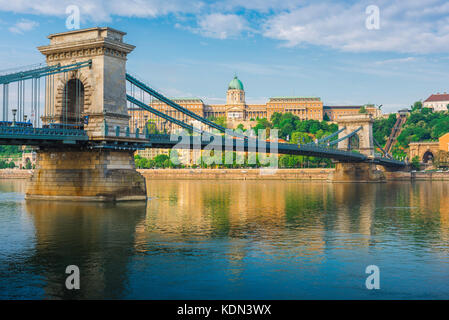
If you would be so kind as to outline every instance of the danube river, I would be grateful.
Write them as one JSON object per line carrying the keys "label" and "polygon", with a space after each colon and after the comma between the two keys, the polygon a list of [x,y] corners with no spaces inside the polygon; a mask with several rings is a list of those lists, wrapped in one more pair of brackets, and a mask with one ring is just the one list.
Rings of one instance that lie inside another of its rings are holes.
{"label": "danube river", "polygon": [[[32,201],[24,201],[25,181],[1,180],[0,185],[0,299],[60,299],[81,298],[135,299],[449,299],[449,184],[445,182],[395,183],[381,184],[339,184],[274,181],[153,181],[147,186],[150,199],[147,203],[106,204]],[[70,264],[80,268],[81,290],[67,290],[65,269]],[[380,269],[380,290],[367,290],[365,268],[374,264]]]}

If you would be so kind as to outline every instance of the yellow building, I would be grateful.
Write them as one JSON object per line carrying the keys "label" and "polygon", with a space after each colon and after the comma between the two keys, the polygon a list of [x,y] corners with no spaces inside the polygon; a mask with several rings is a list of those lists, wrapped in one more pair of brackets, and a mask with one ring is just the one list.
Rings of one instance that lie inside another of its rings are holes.
{"label": "yellow building", "polygon": [[367,113],[372,115],[375,118],[381,117],[382,114],[380,109],[371,104],[363,105],[341,106],[323,106],[324,112],[328,117],[330,121],[337,121],[340,116],[342,116],[358,114],[363,106]]}
{"label": "yellow building", "polygon": [[[319,97],[275,97],[269,98],[268,102],[264,104],[247,104],[245,100],[245,91],[242,83],[236,75],[228,85],[226,96],[226,104],[205,104],[200,98],[172,98],[171,100],[202,117],[209,118],[225,117],[228,128],[234,128],[241,123],[246,127],[252,125],[251,121],[255,121],[258,118],[265,118],[270,119],[275,112],[282,113],[291,113],[297,116],[302,120],[317,120],[322,121],[326,113],[331,121],[337,121],[339,116],[344,115],[357,114],[363,106],[366,111],[376,117],[381,116],[381,111],[373,105],[355,106],[323,106],[323,103]],[[136,127],[142,130],[147,121],[153,122],[156,128],[160,131],[169,133],[178,128],[178,126],[139,108],[129,109],[130,119],[130,126],[133,132]],[[200,123],[192,119],[162,102],[158,100],[145,101],[154,108],[172,117],[195,126],[202,129],[207,129]]]}
{"label": "yellow building", "polygon": [[442,151],[449,152],[449,133],[447,133],[445,134],[439,138],[439,150]]}

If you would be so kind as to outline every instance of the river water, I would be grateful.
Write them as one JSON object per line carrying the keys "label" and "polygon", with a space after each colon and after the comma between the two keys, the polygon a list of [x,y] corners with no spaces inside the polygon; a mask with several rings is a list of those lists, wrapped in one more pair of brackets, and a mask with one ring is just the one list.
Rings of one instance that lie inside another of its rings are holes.
{"label": "river water", "polygon": [[[149,200],[146,204],[136,203],[109,204],[30,201],[24,201],[25,181],[0,180],[0,299],[84,299],[89,298],[126,299],[430,299],[449,299],[449,184],[445,182],[393,183],[383,184],[338,184],[279,181],[151,181],[148,185]],[[81,290],[67,290],[65,269],[70,264],[80,268]],[[365,268],[374,264],[380,269],[380,290],[367,290]]]}

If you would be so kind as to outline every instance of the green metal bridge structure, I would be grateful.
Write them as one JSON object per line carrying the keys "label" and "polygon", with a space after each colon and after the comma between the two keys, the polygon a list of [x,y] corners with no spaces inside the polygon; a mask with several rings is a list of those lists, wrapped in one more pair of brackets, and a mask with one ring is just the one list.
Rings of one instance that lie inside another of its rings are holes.
{"label": "green metal bridge structure", "polygon": [[[297,155],[327,158],[346,163],[367,163],[397,170],[405,168],[407,163],[394,159],[386,153],[374,154],[371,120],[367,118],[364,125],[350,125],[344,122],[340,123],[338,131],[313,143],[305,144],[276,143],[275,147],[272,141],[231,131],[186,109],[154,89],[144,81],[126,71],[126,57],[135,47],[123,42],[123,32],[110,28],[92,28],[50,35],[50,45],[37,48],[46,56],[46,63],[0,73],[0,84],[2,88],[2,108],[0,126],[0,145],[25,145],[36,146],[42,153],[61,152],[65,150],[126,152],[130,154],[138,149],[151,148],[179,148],[184,149],[203,148],[214,143],[226,150]],[[190,133],[188,139],[166,134],[149,134],[147,127],[130,132],[128,109],[139,108],[176,125],[180,129]],[[172,117],[154,108],[145,97],[161,102],[192,119],[190,123]],[[350,141],[355,137],[367,142],[365,150],[354,150]],[[199,123],[211,129],[205,131],[195,127],[191,123]]]}

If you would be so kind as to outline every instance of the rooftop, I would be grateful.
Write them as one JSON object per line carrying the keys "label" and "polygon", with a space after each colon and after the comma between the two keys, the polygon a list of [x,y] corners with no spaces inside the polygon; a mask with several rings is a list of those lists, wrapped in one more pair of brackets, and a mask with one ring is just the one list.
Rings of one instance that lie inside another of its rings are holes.
{"label": "rooftop", "polygon": [[269,101],[273,101],[290,100],[297,100],[295,101],[302,100],[311,100],[320,101],[320,99],[319,97],[315,97],[297,96],[280,96],[278,97],[273,97],[269,98]]}
{"label": "rooftop", "polygon": [[445,93],[442,94],[438,93],[437,94],[433,94],[427,98],[424,102],[428,102],[445,101],[449,101],[449,94]]}
{"label": "rooftop", "polygon": [[350,105],[346,106],[323,106],[324,109],[359,109],[363,106],[361,105]]}
{"label": "rooftop", "polygon": [[239,90],[244,90],[244,88],[242,82],[238,79],[237,74],[231,81],[228,86],[228,90],[236,89]]}

